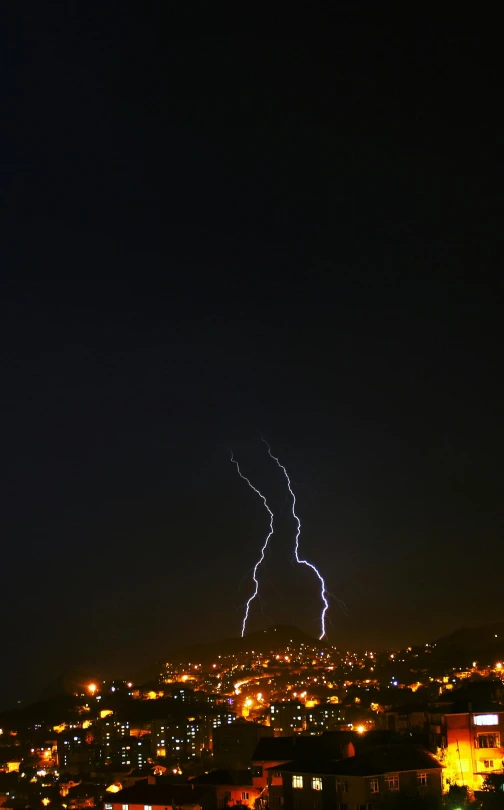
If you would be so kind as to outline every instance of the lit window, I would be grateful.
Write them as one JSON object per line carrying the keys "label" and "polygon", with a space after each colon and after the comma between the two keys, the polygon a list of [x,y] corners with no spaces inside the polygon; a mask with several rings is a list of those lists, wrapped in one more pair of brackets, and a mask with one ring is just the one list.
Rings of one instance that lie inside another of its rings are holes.
{"label": "lit window", "polygon": [[370,780],[370,792],[373,793],[378,793],[379,791],[379,780],[376,778],[374,778]]}
{"label": "lit window", "polygon": [[249,793],[247,792],[242,792],[241,796],[242,800],[248,800],[249,798]]}
{"label": "lit window", "polygon": [[496,748],[500,747],[500,735],[497,733],[489,733],[487,734],[478,734],[476,741],[476,747],[481,748]]}
{"label": "lit window", "polygon": [[314,790],[321,791],[322,789],[322,778],[320,777],[313,777],[312,780],[312,789]]}
{"label": "lit window", "polygon": [[292,787],[296,789],[303,788],[303,777],[300,775],[293,775],[292,778]]}
{"label": "lit window", "polygon": [[112,804],[105,804],[105,810],[112,810]]}
{"label": "lit window", "polygon": [[483,715],[478,715],[474,716],[474,725],[478,726],[498,725],[498,714],[485,714]]}
{"label": "lit window", "polygon": [[144,805],[144,810],[152,810],[152,806],[148,805]]}
{"label": "lit window", "polygon": [[344,793],[348,792],[348,781],[346,780],[337,780],[337,791]]}
{"label": "lit window", "polygon": [[122,806],[122,810],[128,810],[128,804],[123,804]]}
{"label": "lit window", "polygon": [[417,776],[417,784],[421,786],[424,786],[428,784],[428,775],[425,773],[418,773]]}
{"label": "lit window", "polygon": [[397,774],[392,775],[386,775],[384,780],[385,782],[385,786],[387,790],[399,790],[399,778]]}
{"label": "lit window", "polygon": [[493,769],[494,765],[494,760],[484,760],[483,763],[485,768],[489,769],[489,768]]}

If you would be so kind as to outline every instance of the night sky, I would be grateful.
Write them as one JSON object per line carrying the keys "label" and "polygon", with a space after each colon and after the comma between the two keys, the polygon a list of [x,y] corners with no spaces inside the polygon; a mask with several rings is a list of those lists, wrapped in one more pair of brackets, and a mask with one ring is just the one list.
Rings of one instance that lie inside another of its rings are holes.
{"label": "night sky", "polygon": [[294,528],[285,483],[258,437],[261,430],[292,475],[302,524],[301,549],[325,574],[329,590],[347,603],[347,615],[334,602],[328,636],[333,643],[376,649],[430,640],[457,627],[502,620],[503,509],[502,504],[502,140],[497,43],[490,20],[405,17],[347,2],[303,36],[254,36],[194,8],[186,20],[140,3],[16,3],[2,31],[2,248],[0,300],[2,393],[0,430],[2,607],[0,705],[35,696],[49,680],[77,664],[128,676],[180,644],[238,634],[251,582],[250,572],[267,528],[267,514],[230,464],[230,450],[276,510],[277,531],[263,575],[264,599],[252,612],[250,630],[288,621],[317,636],[320,601],[314,576],[292,565]]}

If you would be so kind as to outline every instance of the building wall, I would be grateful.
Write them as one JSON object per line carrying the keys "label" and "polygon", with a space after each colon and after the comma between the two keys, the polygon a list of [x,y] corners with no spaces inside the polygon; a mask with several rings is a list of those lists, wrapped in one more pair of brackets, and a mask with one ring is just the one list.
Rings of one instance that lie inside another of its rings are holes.
{"label": "building wall", "polygon": [[274,736],[288,736],[306,730],[306,709],[304,705],[295,701],[279,702],[271,704],[270,709],[270,725],[274,732]]}
{"label": "building wall", "polygon": [[279,772],[268,770],[286,763],[284,759],[280,761],[253,761],[252,780],[254,786],[263,789],[270,785],[282,785],[282,777]]}
{"label": "building wall", "polygon": [[215,762],[239,769],[249,767],[255,749],[260,738],[266,736],[273,737],[273,730],[269,727],[250,722],[251,723],[235,723],[224,725],[214,730],[213,739],[213,754]]}
{"label": "building wall", "polygon": [[[390,791],[386,785],[385,776],[369,777],[353,776],[318,776],[322,781],[322,790],[313,790],[313,780],[316,775],[308,774],[303,774],[303,787],[299,788],[293,786],[293,773],[283,773],[283,794],[285,810],[334,810],[338,803],[347,804],[350,809],[357,805],[374,804],[379,805],[385,798],[393,793],[404,791],[405,793],[434,794],[440,798],[442,793],[442,783],[441,768],[422,772],[427,774],[427,785],[419,786],[417,777],[420,771],[405,771],[397,773],[398,779],[398,790]],[[378,792],[371,792],[372,778],[376,778],[378,782]],[[274,803],[270,802],[270,806],[274,809]]]}
{"label": "building wall", "polygon": [[[497,724],[477,725],[477,718],[485,716],[481,713],[467,714],[444,715],[442,719],[443,736],[446,742],[446,746],[441,753],[442,762],[445,767],[444,779],[446,784],[453,783],[467,786],[472,789],[480,789],[486,773],[502,772],[504,753],[504,713],[497,713]],[[500,745],[495,747],[479,747],[482,735],[498,734]],[[486,717],[490,717],[489,712]]]}

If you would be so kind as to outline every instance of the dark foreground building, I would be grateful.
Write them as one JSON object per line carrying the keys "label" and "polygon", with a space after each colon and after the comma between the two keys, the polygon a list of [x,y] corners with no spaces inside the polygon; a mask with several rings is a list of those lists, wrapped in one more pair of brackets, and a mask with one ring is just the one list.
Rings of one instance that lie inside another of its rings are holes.
{"label": "dark foreground building", "polygon": [[281,775],[281,785],[270,784],[269,803],[271,808],[284,806],[284,810],[372,810],[378,810],[385,803],[397,796],[398,806],[407,810],[409,800],[413,801],[421,796],[431,799],[433,808],[442,800],[442,766],[430,753],[423,749],[407,745],[391,745],[373,749],[365,753],[337,761],[331,760],[297,760],[275,767],[272,773]]}

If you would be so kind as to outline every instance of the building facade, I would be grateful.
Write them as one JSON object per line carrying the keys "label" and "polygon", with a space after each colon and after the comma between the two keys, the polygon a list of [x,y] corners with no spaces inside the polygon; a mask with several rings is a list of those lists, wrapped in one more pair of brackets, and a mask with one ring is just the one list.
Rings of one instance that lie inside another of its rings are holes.
{"label": "building facade", "polygon": [[[391,797],[430,796],[440,802],[442,794],[442,765],[428,752],[412,746],[388,746],[339,761],[315,762],[301,761],[288,763],[273,770],[269,794],[270,807],[282,807],[286,810],[323,810],[330,808],[337,810],[377,810]],[[282,780],[281,787],[275,783],[279,773]]]}
{"label": "building facade", "polygon": [[487,711],[461,711],[462,708],[473,709],[470,703],[468,706],[454,706],[440,716],[441,745],[440,750],[440,760],[446,768],[444,774],[446,785],[455,784],[464,785],[473,790],[479,790],[486,775],[494,773],[503,773],[504,759],[504,708],[498,704],[486,706]]}

